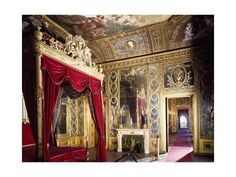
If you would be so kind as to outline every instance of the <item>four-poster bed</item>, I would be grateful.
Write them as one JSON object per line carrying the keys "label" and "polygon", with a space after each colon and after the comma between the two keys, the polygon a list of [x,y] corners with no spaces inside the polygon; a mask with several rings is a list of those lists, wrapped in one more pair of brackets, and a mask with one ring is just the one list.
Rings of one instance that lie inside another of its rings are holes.
{"label": "four-poster bed", "polygon": [[[23,58],[23,92],[33,135],[36,146],[34,147],[27,147],[30,152],[35,154],[37,161],[73,161],[84,160],[88,157],[88,152],[86,148],[72,147],[59,147],[55,146],[55,142],[51,143],[52,137],[52,129],[53,115],[61,86],[68,82],[76,92],[81,93],[86,91],[90,93],[90,102],[93,118],[98,136],[96,161],[106,161],[106,154],[104,133],[103,106],[101,88],[103,78],[102,69],[92,62],[90,49],[85,45],[85,41],[79,36],[75,36],[69,35],[66,40],[65,44],[62,43],[46,33],[40,32],[40,26],[34,34],[34,47],[36,59],[32,60],[30,55],[27,60]],[[23,149],[23,154],[27,153],[27,149]]]}

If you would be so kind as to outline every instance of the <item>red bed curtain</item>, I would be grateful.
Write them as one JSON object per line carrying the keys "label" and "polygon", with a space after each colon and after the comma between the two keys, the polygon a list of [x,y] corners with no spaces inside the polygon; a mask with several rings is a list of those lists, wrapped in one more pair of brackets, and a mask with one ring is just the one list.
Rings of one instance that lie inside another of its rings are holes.
{"label": "red bed curtain", "polygon": [[[25,101],[26,106],[32,132],[35,143],[37,143],[37,112],[36,94],[35,90],[36,86],[35,73],[35,60],[32,56],[31,54],[29,55],[25,55],[23,56],[22,67],[22,90]],[[22,134],[22,138],[24,137]]]}
{"label": "red bed curtain", "polygon": [[[94,119],[96,126],[98,134],[97,157],[96,161],[106,161],[106,154],[104,133],[102,97],[101,92],[101,81],[77,70],[59,62],[55,60],[44,55],[42,58],[42,64],[43,86],[44,101],[43,122],[43,142],[44,152],[49,152],[48,151],[48,145],[50,140],[50,136],[53,114],[53,113],[57,99],[58,94],[60,86],[65,79],[69,81],[74,89],[79,92],[83,92],[87,87],[90,91],[92,96],[92,102],[94,113]],[[46,161],[48,158],[48,154],[44,153],[44,160]]]}

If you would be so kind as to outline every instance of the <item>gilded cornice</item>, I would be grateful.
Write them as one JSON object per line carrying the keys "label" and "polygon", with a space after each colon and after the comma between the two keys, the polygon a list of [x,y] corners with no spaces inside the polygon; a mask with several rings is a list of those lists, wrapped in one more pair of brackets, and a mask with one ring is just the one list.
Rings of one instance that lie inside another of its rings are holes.
{"label": "gilded cornice", "polygon": [[131,67],[135,66],[148,64],[160,62],[170,60],[168,61],[173,60],[186,58],[187,60],[190,58],[194,58],[208,54],[207,53],[207,48],[206,46],[203,46],[199,47],[191,47],[183,49],[178,49],[174,51],[172,51],[161,53],[154,54],[146,56],[136,57],[124,60],[120,60],[103,64],[101,64],[101,65],[104,70],[105,71],[123,68]]}

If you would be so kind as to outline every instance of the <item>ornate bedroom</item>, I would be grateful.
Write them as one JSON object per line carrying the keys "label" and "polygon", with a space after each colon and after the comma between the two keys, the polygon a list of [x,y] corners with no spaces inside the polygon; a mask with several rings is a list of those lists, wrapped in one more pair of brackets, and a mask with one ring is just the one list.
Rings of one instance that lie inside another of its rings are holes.
{"label": "ornate bedroom", "polygon": [[120,15],[22,15],[22,162],[162,162],[214,162],[214,15]]}

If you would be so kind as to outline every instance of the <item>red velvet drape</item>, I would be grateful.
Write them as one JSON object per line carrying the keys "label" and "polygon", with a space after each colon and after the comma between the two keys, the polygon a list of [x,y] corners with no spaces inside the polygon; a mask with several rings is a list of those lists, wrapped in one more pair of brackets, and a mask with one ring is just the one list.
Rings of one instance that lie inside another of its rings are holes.
{"label": "red velvet drape", "polygon": [[[35,87],[36,89],[35,70],[35,60],[31,53],[27,55],[23,55],[22,59],[22,90],[25,101],[26,106],[29,119],[30,123],[30,127],[32,131],[33,139],[34,137],[34,142],[37,143],[37,113],[36,96]],[[22,136],[23,140],[24,138],[24,133]],[[35,156],[37,156],[36,153]]]}
{"label": "red velvet drape", "polygon": [[[101,89],[101,81],[97,79],[87,75],[77,70],[59,62],[52,59],[46,56],[43,56],[42,59],[43,82],[44,102],[43,125],[43,144],[45,152],[46,152],[47,148],[47,144],[49,143],[53,113],[59,90],[61,84],[65,79],[69,80],[72,86],[76,91],[81,92],[87,88],[91,91],[92,97],[93,108],[95,117],[94,118],[97,128],[99,139],[98,137],[97,154],[97,161],[106,161],[106,156],[105,143],[103,121],[103,111]],[[45,153],[45,160],[48,158],[46,153]]]}
{"label": "red velvet drape", "polygon": [[45,102],[44,101],[43,122],[43,140],[42,138],[43,147],[44,153],[45,151],[44,161],[46,161],[49,159],[48,154],[49,153],[48,149],[48,145],[50,138],[51,129],[53,114],[54,108],[57,100],[57,96],[59,91],[60,85],[57,85],[52,82],[48,74],[47,70],[43,70],[43,86]]}

